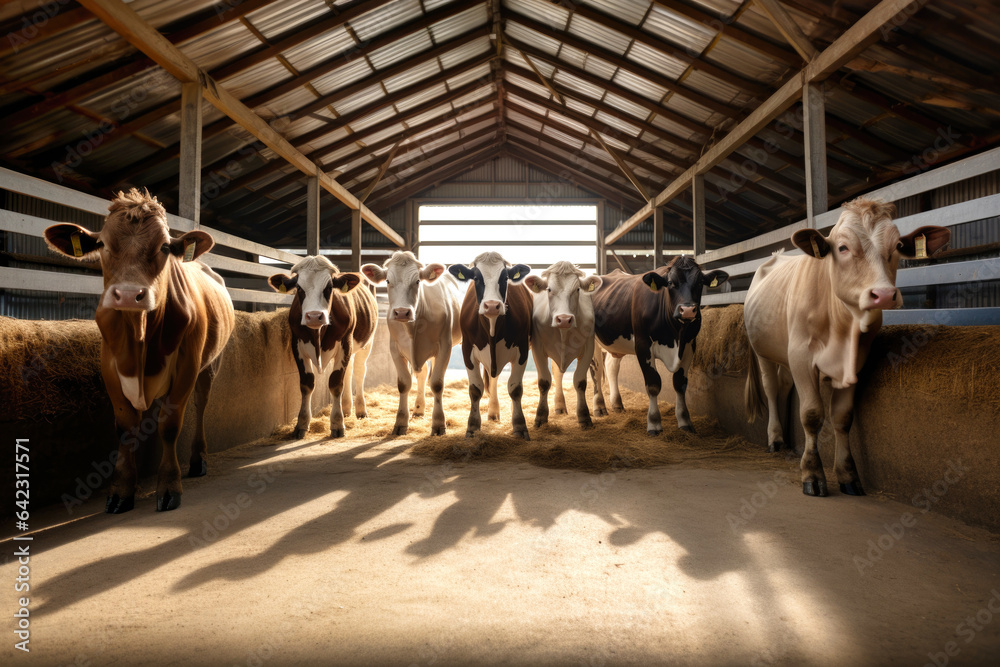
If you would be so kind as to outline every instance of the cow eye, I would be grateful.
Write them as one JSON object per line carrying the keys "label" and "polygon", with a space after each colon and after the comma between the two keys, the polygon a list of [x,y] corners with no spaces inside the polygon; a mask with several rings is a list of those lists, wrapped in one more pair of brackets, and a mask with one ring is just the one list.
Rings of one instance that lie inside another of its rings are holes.
{"label": "cow eye", "polygon": [[838,249],[840,253],[846,253],[848,252],[848,248],[845,244],[841,244]]}
{"label": "cow eye", "polygon": [[170,254],[170,247],[168,243],[164,243],[161,247],[161,251],[165,254]]}
{"label": "cow eye", "polygon": [[666,284],[667,287],[669,288],[673,288],[677,285],[676,284],[674,281],[670,280],[668,280]]}
{"label": "cow eye", "polygon": [[552,289],[551,291],[551,288],[546,288],[546,291],[551,293]]}

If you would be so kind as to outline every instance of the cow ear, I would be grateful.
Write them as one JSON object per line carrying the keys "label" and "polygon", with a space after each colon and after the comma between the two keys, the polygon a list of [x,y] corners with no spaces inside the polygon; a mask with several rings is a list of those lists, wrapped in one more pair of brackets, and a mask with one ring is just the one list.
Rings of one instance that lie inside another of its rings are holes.
{"label": "cow ear", "polygon": [[449,272],[456,278],[461,281],[466,281],[472,279],[474,276],[474,270],[462,264],[455,264],[448,268]]}
{"label": "cow ear", "polygon": [[584,278],[580,281],[582,291],[586,293],[593,293],[602,285],[603,281],[601,277],[596,275],[591,275]]}
{"label": "cow ear", "polygon": [[361,271],[366,278],[373,284],[378,284],[384,282],[386,279],[386,272],[380,265],[368,263],[362,266]]}
{"label": "cow ear", "polygon": [[[901,255],[910,258],[916,258],[921,259],[930,257],[943,250],[950,241],[950,229],[938,226],[923,226],[905,236],[901,237],[897,247]],[[923,252],[920,251],[923,246]]]}
{"label": "cow ear", "polygon": [[443,264],[437,263],[432,263],[420,269],[419,278],[429,283],[432,283],[438,279],[444,272],[446,268]]}
{"label": "cow ear", "polygon": [[723,284],[729,279],[729,275],[725,271],[719,270],[713,270],[702,274],[703,283],[710,288],[715,288]]}
{"label": "cow ear", "polygon": [[508,269],[508,279],[512,284],[517,284],[523,281],[529,274],[531,270],[531,267],[525,264],[516,264]]}
{"label": "cow ear", "polygon": [[661,277],[657,272],[652,271],[642,275],[642,281],[649,287],[651,291],[656,292],[665,286],[665,279]]}
{"label": "cow ear", "polygon": [[535,275],[529,275],[524,278],[523,282],[533,293],[542,293],[547,287],[547,281],[542,277]]}
{"label": "cow ear", "polygon": [[99,251],[103,244],[99,239],[99,234],[86,229],[78,225],[66,223],[49,226],[44,232],[44,239],[49,248],[55,252],[80,261],[95,261],[99,259]]}
{"label": "cow ear", "polygon": [[332,283],[334,288],[345,294],[351,291],[361,282],[361,278],[358,274],[350,273],[344,273],[342,274],[338,274],[332,277]]}
{"label": "cow ear", "polygon": [[276,291],[283,294],[288,293],[295,289],[297,285],[297,275],[290,276],[280,273],[269,277],[268,282],[271,287]]}
{"label": "cow ear", "polygon": [[185,261],[192,261],[210,250],[214,245],[214,241],[208,233],[200,230],[193,230],[173,239],[169,242],[169,246],[171,254],[180,257]]}
{"label": "cow ear", "polygon": [[807,255],[818,258],[823,258],[830,252],[830,246],[826,238],[818,231],[814,229],[806,228],[795,232],[792,237],[793,244],[800,249]]}

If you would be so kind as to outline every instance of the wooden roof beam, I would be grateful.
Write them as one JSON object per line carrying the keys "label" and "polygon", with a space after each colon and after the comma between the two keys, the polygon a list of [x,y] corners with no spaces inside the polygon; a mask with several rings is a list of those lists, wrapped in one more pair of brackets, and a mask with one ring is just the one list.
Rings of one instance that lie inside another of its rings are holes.
{"label": "wooden roof beam", "polygon": [[812,44],[796,22],[778,0],[753,0],[756,5],[764,12],[786,40],[796,51],[804,61],[808,63],[815,59],[819,52]]}

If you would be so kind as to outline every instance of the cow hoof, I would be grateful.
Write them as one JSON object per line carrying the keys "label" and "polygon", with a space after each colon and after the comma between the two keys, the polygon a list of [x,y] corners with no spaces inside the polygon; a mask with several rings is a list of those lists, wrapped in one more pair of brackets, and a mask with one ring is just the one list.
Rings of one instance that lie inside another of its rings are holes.
{"label": "cow hoof", "polygon": [[423,411],[416,412],[418,411],[414,411],[413,415],[412,413],[412,418],[421,418],[425,415]]}
{"label": "cow hoof", "polygon": [[803,482],[803,493],[806,495],[818,497],[825,497],[828,495],[827,490],[827,486],[825,480],[811,480]]}
{"label": "cow hoof", "polygon": [[117,494],[113,494],[107,498],[105,512],[109,514],[121,514],[134,509],[134,496],[121,497]]}
{"label": "cow hoof", "polygon": [[538,428],[548,423],[547,417],[546,419],[535,418],[534,424],[535,428]]}
{"label": "cow hoof", "polygon": [[611,408],[612,411],[616,413],[624,413],[625,411],[624,407],[619,405],[616,405]]}
{"label": "cow hoof", "polygon": [[405,425],[399,425],[395,426],[392,432],[392,435],[397,436],[401,436],[406,435],[408,430],[408,426],[404,424]]}
{"label": "cow hoof", "polygon": [[161,512],[174,510],[180,507],[181,503],[181,494],[179,493],[174,494],[168,490],[162,495],[158,495],[156,501],[156,511]]}
{"label": "cow hoof", "polygon": [[444,425],[432,427],[431,434],[433,436],[442,436],[446,434],[446,429]]}
{"label": "cow hoof", "polygon": [[784,443],[779,440],[773,442],[768,444],[768,453],[776,453],[780,451],[784,447]]}
{"label": "cow hoof", "polygon": [[298,428],[294,430],[293,439],[304,439],[308,432],[308,428]]}
{"label": "cow hoof", "polygon": [[588,430],[586,429],[591,429],[595,426],[591,419],[587,419],[579,422],[581,429]]}
{"label": "cow hoof", "polygon": [[488,415],[488,420],[491,421],[496,421],[496,422],[500,421],[500,417],[498,413],[497,415]]}
{"label": "cow hoof", "polygon": [[594,415],[597,416],[607,416],[608,412],[606,408],[595,408],[594,411]]}
{"label": "cow hoof", "polygon": [[341,438],[345,437],[345,428],[336,428],[331,429],[330,438]]}
{"label": "cow hoof", "polygon": [[839,485],[841,493],[854,496],[862,496],[866,495],[859,480],[846,483],[842,483]]}
{"label": "cow hoof", "polygon": [[679,426],[679,429],[686,432],[694,434],[697,433],[692,425],[681,425],[683,426]]}
{"label": "cow hoof", "polygon": [[661,434],[662,433],[662,429],[658,429],[654,430],[652,429],[648,429],[646,433],[650,436],[657,436]]}
{"label": "cow hoof", "polygon": [[366,419],[368,416],[367,412],[363,412],[361,413],[356,413],[356,418],[359,419]]}
{"label": "cow hoof", "polygon": [[471,439],[475,437],[476,432],[471,430],[468,430],[465,437],[468,439]]}
{"label": "cow hoof", "polygon": [[207,461],[202,459],[198,461],[192,461],[189,467],[188,477],[190,478],[199,477],[207,476]]}
{"label": "cow hoof", "polygon": [[530,436],[526,428],[522,430],[514,430],[513,435],[522,439],[526,441],[530,441]]}
{"label": "cow hoof", "polygon": [[558,415],[566,414],[567,413],[566,409],[562,408],[554,408],[554,413]]}

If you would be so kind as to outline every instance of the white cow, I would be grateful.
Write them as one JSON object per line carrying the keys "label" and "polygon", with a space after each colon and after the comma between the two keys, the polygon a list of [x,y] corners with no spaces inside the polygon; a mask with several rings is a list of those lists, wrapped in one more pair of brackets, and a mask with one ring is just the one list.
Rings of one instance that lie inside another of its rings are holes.
{"label": "white cow", "polygon": [[409,421],[408,398],[412,383],[412,371],[417,375],[418,386],[413,416],[418,417],[424,414],[425,389],[429,365],[434,403],[432,415],[432,435],[443,435],[446,429],[442,400],[444,378],[453,346],[461,343],[460,294],[457,281],[438,263],[422,265],[411,252],[396,252],[381,266],[366,263],[361,272],[374,284],[386,282],[389,302],[386,320],[390,336],[390,355],[396,367],[400,397],[393,435],[406,435]]}
{"label": "white cow", "polygon": [[593,426],[585,395],[587,382],[586,377],[594,352],[594,308],[591,295],[602,284],[602,279],[595,275],[588,276],[570,262],[560,260],[538,275],[529,275],[523,283],[532,291],[533,307],[531,350],[538,374],[539,400],[535,421],[536,428],[548,422],[547,395],[553,381],[548,367],[551,358],[555,379],[555,410],[558,415],[566,412],[566,403],[562,385],[563,375],[573,361],[578,362],[572,379],[577,395],[577,420],[584,429]]}

